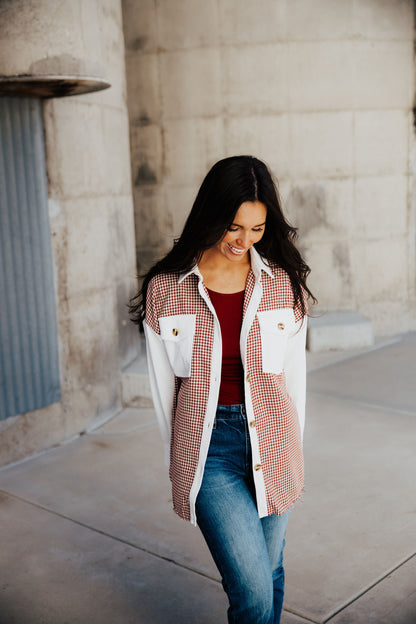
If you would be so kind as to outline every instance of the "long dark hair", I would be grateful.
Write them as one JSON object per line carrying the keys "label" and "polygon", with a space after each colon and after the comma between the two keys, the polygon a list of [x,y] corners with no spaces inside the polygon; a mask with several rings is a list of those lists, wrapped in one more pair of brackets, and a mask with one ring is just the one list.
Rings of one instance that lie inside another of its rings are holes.
{"label": "long dark hair", "polygon": [[294,243],[297,237],[296,229],[289,224],[283,215],[278,191],[266,164],[253,156],[235,156],[220,160],[211,168],[202,183],[181,235],[175,242],[171,250],[144,275],[141,289],[130,301],[129,309],[133,322],[140,324],[144,321],[147,289],[150,281],[155,275],[162,273],[180,273],[188,271],[201,259],[203,252],[218,243],[233,221],[236,213],[242,203],[258,201],[264,204],[267,209],[265,230],[261,240],[254,246],[260,255],[271,263],[279,266],[287,272],[291,281],[295,305],[299,304],[304,315],[306,310],[303,292],[315,302],[316,300],[305,283],[310,270]]}

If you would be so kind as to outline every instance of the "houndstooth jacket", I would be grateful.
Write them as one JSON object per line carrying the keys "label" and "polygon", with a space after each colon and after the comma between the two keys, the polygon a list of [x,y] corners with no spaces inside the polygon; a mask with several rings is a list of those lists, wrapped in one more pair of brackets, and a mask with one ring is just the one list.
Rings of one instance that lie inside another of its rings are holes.
{"label": "houndstooth jacket", "polygon": [[[303,463],[302,442],[305,414],[305,391],[306,381],[305,358],[306,317],[302,317],[300,306],[295,306],[289,275],[282,269],[269,264],[251,247],[251,269],[247,278],[243,309],[243,319],[240,337],[240,350],[244,370],[245,402],[252,453],[252,465],[258,511],[260,518],[272,514],[283,514],[298,498],[303,488]],[[164,444],[172,487],[174,512],[196,525],[195,502],[201,484],[216,411],[221,377],[222,345],[220,325],[199,270],[196,266],[185,274],[159,274],[152,279],[148,288],[144,328],[145,332],[150,383],[155,410]]]}

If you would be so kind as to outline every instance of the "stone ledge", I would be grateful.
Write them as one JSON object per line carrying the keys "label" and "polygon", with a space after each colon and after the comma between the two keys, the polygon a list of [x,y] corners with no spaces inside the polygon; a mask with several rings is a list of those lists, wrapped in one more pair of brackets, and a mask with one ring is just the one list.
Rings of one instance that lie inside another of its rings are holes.
{"label": "stone ledge", "polygon": [[99,77],[71,75],[20,75],[16,76],[0,76],[0,96],[47,98],[53,98],[84,94],[98,91],[109,88],[111,84],[103,78]]}
{"label": "stone ledge", "polygon": [[319,317],[309,319],[308,324],[307,345],[307,349],[312,352],[316,352],[334,350],[350,350],[374,345],[374,336],[371,321],[359,314],[353,311],[338,311],[334,312],[328,312]]}

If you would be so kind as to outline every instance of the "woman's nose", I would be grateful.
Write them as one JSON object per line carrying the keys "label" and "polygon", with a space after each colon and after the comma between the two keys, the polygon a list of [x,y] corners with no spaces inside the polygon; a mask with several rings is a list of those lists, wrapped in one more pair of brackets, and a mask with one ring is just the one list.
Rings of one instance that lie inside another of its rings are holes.
{"label": "woman's nose", "polygon": [[239,237],[237,243],[242,246],[240,247],[246,248],[250,246],[250,233],[248,232],[242,232]]}

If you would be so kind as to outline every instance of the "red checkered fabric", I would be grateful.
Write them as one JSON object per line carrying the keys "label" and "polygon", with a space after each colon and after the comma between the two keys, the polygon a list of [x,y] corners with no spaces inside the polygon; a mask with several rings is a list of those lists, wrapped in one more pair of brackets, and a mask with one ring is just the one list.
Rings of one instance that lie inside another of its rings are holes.
{"label": "red checkered fabric", "polygon": [[[255,422],[250,433],[258,443],[258,448],[262,479],[254,472],[256,489],[264,487],[263,497],[267,508],[261,515],[282,514],[298,499],[303,488],[303,457],[300,425],[295,402],[287,392],[285,370],[276,373],[264,371],[260,323],[258,315],[264,312],[285,310],[293,316],[293,328],[301,325],[302,315],[300,306],[294,307],[294,299],[289,277],[286,272],[277,267],[267,267],[269,272],[262,270],[260,278],[251,271],[247,279],[243,314],[246,314],[257,282],[261,282],[261,297],[246,337],[245,358],[245,374],[249,376],[249,388],[250,396],[246,403],[248,419],[254,418]],[[200,277],[197,272],[192,272],[180,280],[177,275],[159,274],[149,284],[145,322],[156,335],[161,335],[162,319],[176,318],[180,315],[195,315],[195,329],[191,338],[191,367],[189,376],[175,376],[175,389],[171,413],[170,464],[169,471],[172,487],[174,511],[183,519],[190,520],[194,517],[195,481],[201,482],[205,457],[200,444],[211,433],[207,429],[208,412],[207,407],[212,386],[213,374],[221,371],[211,371],[215,320],[204,296],[210,297],[203,285],[204,297],[197,288]],[[173,334],[178,331],[173,327]]]}

